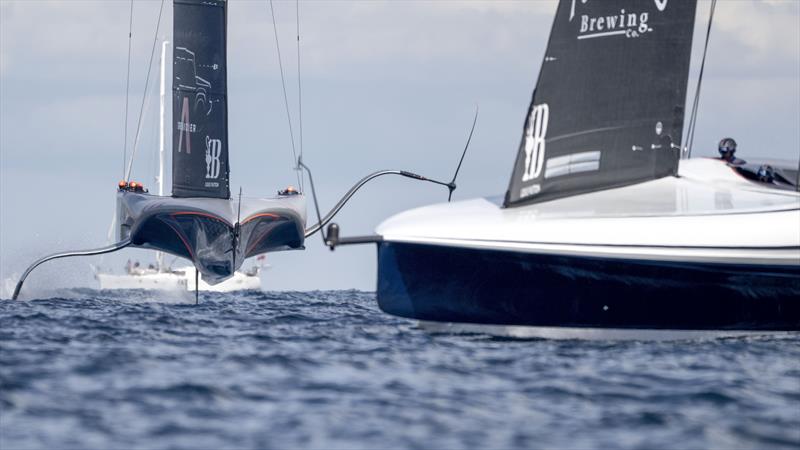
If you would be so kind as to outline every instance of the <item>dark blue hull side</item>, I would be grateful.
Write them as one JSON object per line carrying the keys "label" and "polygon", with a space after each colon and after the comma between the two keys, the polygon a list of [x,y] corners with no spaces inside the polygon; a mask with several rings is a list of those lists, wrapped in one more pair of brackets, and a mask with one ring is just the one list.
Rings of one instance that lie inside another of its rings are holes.
{"label": "dark blue hull side", "polygon": [[507,325],[690,330],[800,330],[800,263],[793,266],[770,266],[661,262],[552,255],[389,242],[380,242],[378,246],[378,278],[377,295],[380,308],[389,314],[428,321]]}

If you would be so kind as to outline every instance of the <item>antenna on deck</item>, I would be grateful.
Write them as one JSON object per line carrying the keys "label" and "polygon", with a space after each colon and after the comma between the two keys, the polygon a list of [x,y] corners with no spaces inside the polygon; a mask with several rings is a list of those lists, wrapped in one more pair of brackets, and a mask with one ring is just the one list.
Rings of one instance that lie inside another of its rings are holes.
{"label": "antenna on deck", "polygon": [[449,188],[448,202],[450,202],[454,191],[457,187],[455,183],[456,179],[461,167],[472,138],[474,130],[475,129],[479,112],[479,107],[476,105],[474,118],[472,126],[464,149],[453,177],[451,181],[447,184],[448,190]]}
{"label": "antenna on deck", "polygon": [[239,222],[241,215],[241,213],[242,187],[240,186],[239,194],[238,199],[238,204],[237,219],[237,223]]}
{"label": "antenna on deck", "polygon": [[233,270],[235,273],[236,265],[236,254],[241,227],[240,221],[241,215],[242,193],[242,187],[240,186],[238,202],[238,206],[237,219],[234,227],[232,239],[232,247],[231,251],[233,252],[232,258],[233,264]]}

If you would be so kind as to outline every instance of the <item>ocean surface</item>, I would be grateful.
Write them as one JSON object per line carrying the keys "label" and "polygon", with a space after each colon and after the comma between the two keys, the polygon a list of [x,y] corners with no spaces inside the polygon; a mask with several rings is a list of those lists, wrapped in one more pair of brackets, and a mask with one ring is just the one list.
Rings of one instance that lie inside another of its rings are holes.
{"label": "ocean surface", "polygon": [[0,300],[0,449],[262,448],[375,449],[402,448],[651,448],[800,448],[800,335],[665,342],[622,342],[501,339],[479,334],[435,334],[419,328],[415,322],[386,315],[377,308],[373,293],[353,291],[274,293],[202,294],[198,307],[189,296],[160,297],[158,293],[70,290],[54,298],[20,301]]}

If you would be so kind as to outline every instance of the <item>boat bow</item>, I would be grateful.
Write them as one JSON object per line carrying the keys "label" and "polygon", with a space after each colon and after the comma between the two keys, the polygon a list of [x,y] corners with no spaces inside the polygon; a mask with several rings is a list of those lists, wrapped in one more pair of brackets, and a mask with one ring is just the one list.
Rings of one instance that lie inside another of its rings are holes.
{"label": "boat bow", "polygon": [[241,200],[241,216],[239,210],[239,200],[199,198],[184,198],[162,197],[127,191],[119,191],[117,199],[117,209],[120,239],[130,239],[132,246],[157,250],[186,258],[193,262],[207,283],[214,285],[232,276],[246,258],[268,252],[304,248],[305,197],[301,195],[282,196],[275,198],[257,199],[249,198]]}

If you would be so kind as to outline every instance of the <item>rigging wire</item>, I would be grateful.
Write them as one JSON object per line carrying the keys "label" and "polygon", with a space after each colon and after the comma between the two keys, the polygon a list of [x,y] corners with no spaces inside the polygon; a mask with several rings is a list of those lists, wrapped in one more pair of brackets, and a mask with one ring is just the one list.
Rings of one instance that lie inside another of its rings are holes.
{"label": "rigging wire", "polygon": [[[299,136],[299,150],[298,169],[299,171],[299,163],[302,159],[303,155],[303,126],[302,103],[301,65],[300,52],[300,19],[299,0],[296,0],[296,24],[297,38],[296,42],[297,52],[297,75],[298,97]],[[302,192],[304,189],[304,177],[300,176],[300,188]]]}
{"label": "rigging wire", "polygon": [[[330,211],[323,217],[319,219],[319,209],[314,191],[313,179],[309,168],[300,161],[298,165],[309,173],[310,185],[315,203],[318,217],[318,222],[305,230],[305,239],[317,232],[322,230],[325,225],[331,220],[360,188],[371,180],[384,175],[397,175],[419,181],[425,181],[450,188],[451,184],[446,182],[432,179],[408,171],[400,170],[382,170],[371,173],[360,180],[347,191]],[[323,231],[323,242],[327,241]]]}
{"label": "rigging wire", "polygon": [[699,75],[694,98],[690,120],[689,128],[687,132],[687,158],[691,156],[696,126],[701,88],[710,37],[715,9],[717,0],[712,0],[711,2],[708,25]]}
{"label": "rigging wire", "polygon": [[[274,10],[273,0],[269,1],[280,71],[286,112],[292,145],[292,152],[295,159],[297,172],[303,170],[307,173],[317,219],[317,223],[306,229],[304,235],[307,238],[319,231],[324,245],[328,245],[328,240],[323,227],[331,221],[357,191],[371,180],[386,175],[397,175],[419,181],[424,181],[447,187],[449,191],[448,200],[450,202],[453,192],[456,188],[455,181],[459,172],[472,137],[478,117],[478,110],[477,106],[468,139],[453,177],[450,183],[428,178],[406,170],[384,170],[373,172],[360,180],[348,190],[345,194],[323,218],[321,214],[312,175],[311,170],[303,161],[302,93],[300,46],[300,21],[299,0],[295,0],[296,12],[296,41],[297,63],[298,109],[299,135],[299,158],[297,155],[284,73]],[[303,190],[302,179],[298,172],[298,183]]]}
{"label": "rigging wire", "polygon": [[[276,20],[274,11],[273,0],[269,1],[272,20],[278,59],[281,77],[284,100],[290,134],[292,151],[293,161],[297,166],[298,161],[292,124],[285,79],[279,43]],[[299,171],[296,171],[298,186],[301,184]]]}
{"label": "rigging wire", "polygon": [[142,121],[147,95],[148,88],[151,74],[155,51],[157,45],[160,26],[165,0],[161,0],[160,8],[150,56],[146,78],[139,115],[137,123],[137,127],[131,156],[125,176],[125,182],[129,181],[131,172],[140,135]]}
{"label": "rigging wire", "polygon": [[327,214],[323,218],[321,215],[312,176],[311,169],[303,163],[302,158],[298,161],[298,167],[305,170],[308,174],[312,196],[317,217],[317,223],[306,229],[304,236],[307,238],[315,233],[319,231],[323,240],[323,244],[333,247],[325,233],[324,226],[334,218],[336,214],[340,211],[354,194],[363,186],[373,179],[386,175],[397,175],[419,181],[423,181],[447,187],[449,192],[448,197],[448,202],[451,201],[452,195],[456,187],[455,181],[459,172],[473,135],[477,121],[479,110],[477,104],[475,114],[468,138],[452,180],[449,182],[440,181],[422,176],[415,173],[403,170],[382,170],[371,173],[360,180],[347,191]]}
{"label": "rigging wire", "polygon": [[[298,162],[298,167],[303,169],[307,172],[311,189],[312,195],[313,200],[319,226],[318,230],[320,231],[323,245],[327,245],[327,238],[325,235],[324,229],[322,228],[324,225],[320,211],[312,176],[310,168],[304,164],[301,158]],[[306,230],[305,238],[317,231],[315,230],[309,234]]]}
{"label": "rigging wire", "polygon": [[126,85],[125,105],[124,122],[123,156],[122,165],[122,176],[125,177],[125,167],[127,159],[127,143],[128,121],[129,99],[130,73],[131,52],[132,38],[133,5],[133,0],[130,1],[129,26],[128,55],[127,60]]}

